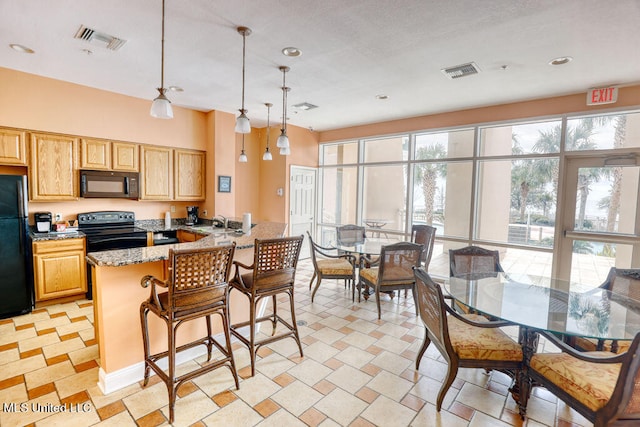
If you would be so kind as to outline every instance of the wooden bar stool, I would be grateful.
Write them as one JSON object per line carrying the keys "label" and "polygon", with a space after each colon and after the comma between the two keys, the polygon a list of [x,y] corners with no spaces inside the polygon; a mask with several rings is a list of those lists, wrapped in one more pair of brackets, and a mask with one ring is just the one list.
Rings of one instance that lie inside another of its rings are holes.
{"label": "wooden bar stool", "polygon": [[[145,361],[144,386],[148,384],[150,370],[154,371],[166,385],[169,393],[169,413],[170,423],[174,422],[174,409],[177,389],[188,380],[211,371],[225,365],[231,370],[237,390],[240,387],[230,342],[229,319],[229,293],[228,278],[236,244],[208,248],[179,250],[170,249],[168,278],[165,282],[149,275],[142,277],[141,284],[145,288],[151,285],[150,298],[141,304],[140,309]],[[206,364],[195,370],[176,377],[176,353],[199,345],[205,345],[207,349],[207,362],[210,362],[214,345],[222,353],[223,357],[213,362]],[[168,350],[155,354],[150,354],[149,336],[147,316],[150,311],[165,322],[168,330]],[[206,318],[207,336],[176,347],[176,335],[178,327],[184,323],[202,317]],[[212,313],[220,315],[226,342],[224,346],[212,336],[211,318]],[[168,357],[168,373],[158,366],[158,361]],[[167,288],[166,292],[158,293],[158,287]]]}
{"label": "wooden bar stool", "polygon": [[[248,321],[238,323],[231,326],[231,333],[247,346],[250,352],[251,368],[251,375],[255,376],[255,364],[256,354],[261,346],[281,339],[290,337],[294,339],[298,345],[301,358],[303,353],[295,317],[294,296],[294,285],[296,268],[304,236],[255,240],[254,261],[251,267],[234,260],[236,267],[234,278],[230,282],[232,289],[239,291],[249,299],[250,308],[249,312],[250,316]],[[291,316],[291,324],[277,313],[277,295],[283,293],[289,297]],[[256,324],[270,320],[272,327],[272,335],[256,342]],[[273,312],[264,316],[257,317],[257,307],[261,300],[272,296]],[[285,327],[285,331],[276,336],[276,329],[279,322]],[[249,326],[249,336],[245,337],[239,329]],[[251,272],[242,273],[241,268]]]}

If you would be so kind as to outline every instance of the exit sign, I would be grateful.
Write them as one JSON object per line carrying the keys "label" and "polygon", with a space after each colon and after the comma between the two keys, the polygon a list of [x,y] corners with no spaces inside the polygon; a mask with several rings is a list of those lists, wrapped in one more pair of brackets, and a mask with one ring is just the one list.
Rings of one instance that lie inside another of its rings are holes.
{"label": "exit sign", "polygon": [[587,94],[587,105],[598,105],[615,103],[617,101],[618,93],[618,87],[607,87],[605,88],[598,88],[590,89]]}

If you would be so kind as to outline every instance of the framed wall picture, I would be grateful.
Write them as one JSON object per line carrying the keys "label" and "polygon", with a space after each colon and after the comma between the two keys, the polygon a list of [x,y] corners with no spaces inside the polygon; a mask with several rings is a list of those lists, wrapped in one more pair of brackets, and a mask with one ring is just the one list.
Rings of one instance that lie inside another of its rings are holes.
{"label": "framed wall picture", "polygon": [[231,192],[231,176],[224,176],[220,175],[219,177],[218,175],[218,192],[229,193]]}

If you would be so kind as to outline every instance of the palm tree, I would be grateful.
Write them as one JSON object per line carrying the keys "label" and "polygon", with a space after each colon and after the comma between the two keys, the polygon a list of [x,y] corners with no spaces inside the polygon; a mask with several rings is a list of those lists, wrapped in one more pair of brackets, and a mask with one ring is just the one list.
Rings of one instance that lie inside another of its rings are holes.
{"label": "palm tree", "polygon": [[[434,209],[434,204],[437,187],[437,178],[446,176],[446,163],[431,162],[416,164],[415,173],[415,182],[421,181],[423,194],[425,202],[425,207],[426,223],[430,225],[433,223]],[[420,159],[436,159],[446,157],[446,151],[442,143],[436,143],[436,144],[425,147],[419,149],[416,157]]]}

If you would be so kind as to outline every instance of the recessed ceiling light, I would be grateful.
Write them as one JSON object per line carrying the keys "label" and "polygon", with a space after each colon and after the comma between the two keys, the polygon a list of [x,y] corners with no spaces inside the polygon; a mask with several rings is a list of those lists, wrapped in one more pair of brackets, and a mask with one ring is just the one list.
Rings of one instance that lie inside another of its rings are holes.
{"label": "recessed ceiling light", "polygon": [[563,65],[568,63],[574,59],[570,56],[566,56],[562,57],[559,57],[555,58],[550,61],[549,60],[549,65]]}
{"label": "recessed ceiling light", "polygon": [[171,91],[176,92],[183,92],[184,90],[183,88],[176,86],[170,86],[167,88]]}
{"label": "recessed ceiling light", "polygon": [[10,44],[9,46],[13,49],[19,52],[32,54],[36,52],[30,48],[27,47],[19,44]]}
{"label": "recessed ceiling light", "polygon": [[380,95],[376,95],[375,98],[379,100],[387,100],[388,98],[388,96],[384,94],[378,94]]}
{"label": "recessed ceiling light", "polygon": [[301,50],[295,47],[286,47],[282,49],[282,53],[286,56],[292,57],[296,57],[301,56],[302,53]]}

